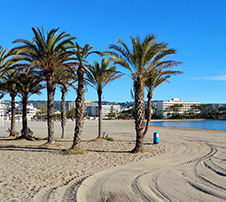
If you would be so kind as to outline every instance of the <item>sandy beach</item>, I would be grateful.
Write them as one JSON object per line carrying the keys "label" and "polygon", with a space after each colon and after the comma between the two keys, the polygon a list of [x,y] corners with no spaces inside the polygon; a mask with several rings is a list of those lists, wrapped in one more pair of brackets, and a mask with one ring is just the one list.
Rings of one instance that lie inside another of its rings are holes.
{"label": "sandy beach", "polygon": [[[0,201],[11,201],[16,202],[29,201],[39,202],[52,201],[85,201],[89,202],[104,201],[112,202],[123,201],[226,201],[226,131],[173,128],[167,128],[151,126],[144,142],[146,153],[142,154],[134,154],[130,153],[135,144],[135,136],[134,123],[130,120],[121,121],[115,120],[113,121],[103,120],[103,129],[109,136],[114,138],[115,142],[105,141],[92,141],[97,135],[97,128],[98,122],[93,120],[86,120],[84,124],[81,147],[89,152],[83,155],[60,155],[57,151],[71,147],[73,138],[74,122],[67,122],[66,131],[66,138],[61,139],[61,131],[60,122],[55,122],[55,132],[56,142],[60,145],[58,149],[51,149],[39,146],[44,144],[47,140],[35,141],[27,141],[23,140],[17,141],[8,138],[6,131],[10,123],[0,126]],[[29,122],[29,127],[33,130],[36,137],[46,138],[47,134],[47,122]],[[160,135],[160,144],[153,144],[153,133],[158,131]],[[21,123],[17,123],[16,130],[19,131],[21,127]]]}

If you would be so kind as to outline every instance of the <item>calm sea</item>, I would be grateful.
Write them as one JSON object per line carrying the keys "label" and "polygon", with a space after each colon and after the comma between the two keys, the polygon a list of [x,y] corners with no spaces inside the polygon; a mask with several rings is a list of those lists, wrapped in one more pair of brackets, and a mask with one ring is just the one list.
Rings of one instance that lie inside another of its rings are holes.
{"label": "calm sea", "polygon": [[176,127],[189,128],[206,129],[224,130],[226,130],[226,120],[213,120],[209,121],[171,121],[153,122],[149,124],[155,126],[172,127]]}

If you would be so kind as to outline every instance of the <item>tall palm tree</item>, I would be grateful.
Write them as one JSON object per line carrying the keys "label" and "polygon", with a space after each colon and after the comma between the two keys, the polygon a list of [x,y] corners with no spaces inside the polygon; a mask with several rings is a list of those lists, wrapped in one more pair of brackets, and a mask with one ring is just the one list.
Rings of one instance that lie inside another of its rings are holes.
{"label": "tall palm tree", "polygon": [[[1,46],[0,47],[0,72],[2,72],[4,68],[4,66],[7,56],[6,57],[7,53],[7,49],[6,49]],[[2,90],[0,92],[1,93],[0,98],[1,100],[4,96],[5,92],[6,91]]]}
{"label": "tall palm tree", "polygon": [[17,86],[18,88],[19,96],[22,100],[22,131],[21,135],[24,137],[25,137],[29,134],[27,134],[28,130],[27,121],[27,107],[28,99],[31,95],[36,94],[40,95],[42,93],[39,91],[45,87],[41,84],[42,79],[39,75],[38,72],[29,66],[28,66],[23,68],[25,69],[23,70],[18,73]]}
{"label": "tall palm tree", "polygon": [[66,109],[65,100],[65,96],[69,88],[70,87],[71,87],[75,90],[76,90],[73,84],[76,82],[77,82],[77,76],[72,73],[66,71],[61,75],[61,79],[59,79],[59,83],[58,83],[60,87],[59,87],[61,91],[61,122],[62,134],[61,138],[64,138],[65,134],[65,130],[66,120]]}
{"label": "tall palm tree", "polygon": [[6,51],[7,51],[4,47],[0,46],[0,65],[1,67],[3,63],[5,58]]}
{"label": "tall palm tree", "polygon": [[110,45],[109,47],[111,50],[105,52],[104,55],[111,55],[110,60],[117,64],[118,64],[124,67],[129,71],[129,75],[133,82],[134,89],[135,93],[135,104],[136,114],[135,119],[136,139],[136,143],[135,148],[131,151],[136,153],[139,152],[144,152],[143,144],[145,123],[145,117],[144,94],[144,88],[145,82],[150,76],[149,72],[153,66],[159,67],[165,64],[165,62],[160,60],[162,55],[161,51],[165,50],[167,52],[176,51],[173,49],[167,49],[167,43],[160,43],[156,41],[157,36],[151,35],[147,35],[142,42],[139,37],[131,37],[132,47],[131,51],[128,46],[121,40],[117,38],[117,42],[121,45]]}
{"label": "tall palm tree", "polygon": [[[160,67],[161,68],[155,67],[153,66],[150,72],[149,71],[150,76],[145,82],[148,92],[147,96],[148,100],[148,104],[147,108],[148,113],[146,125],[144,133],[144,135],[146,135],[151,119],[151,102],[153,95],[153,91],[161,84],[165,82],[169,82],[169,80],[168,80],[172,75],[181,74],[184,72],[180,71],[165,70],[163,69],[169,68],[168,64],[166,63],[167,64]],[[175,62],[169,61],[175,66],[182,63],[178,62],[174,61]]]}
{"label": "tall palm tree", "polygon": [[5,62],[7,53],[7,49],[3,48],[5,47],[0,46],[0,70],[2,70]]}
{"label": "tall palm tree", "polygon": [[7,93],[9,93],[9,94],[11,98],[11,123],[10,136],[14,136],[16,135],[15,124],[15,116],[16,112],[15,101],[15,97],[17,96],[18,92],[17,82],[18,78],[17,73],[16,71],[9,70],[2,75],[0,79],[0,91]]}
{"label": "tall palm tree", "polygon": [[87,44],[83,47],[79,46],[78,42],[77,44],[76,42],[76,46],[74,50],[74,54],[76,55],[78,61],[78,65],[77,74],[78,82],[77,97],[75,101],[75,106],[76,104],[75,111],[76,116],[75,118],[76,120],[74,134],[74,138],[72,148],[73,149],[77,147],[81,140],[81,136],[83,127],[83,123],[84,117],[83,118],[84,108],[84,104],[85,88],[84,90],[85,82],[84,77],[85,69],[88,65],[88,63],[86,60],[90,54],[95,53],[100,53],[96,51],[90,51],[94,48],[88,44]]}
{"label": "tall palm tree", "polygon": [[99,117],[98,136],[98,138],[101,138],[102,130],[101,132],[102,120],[102,101],[101,97],[102,97],[103,88],[108,84],[118,78],[122,76],[122,75],[123,74],[116,70],[116,67],[112,65],[110,67],[110,61],[103,58],[100,65],[98,62],[94,61],[94,65],[88,67],[87,70],[88,70],[86,73],[86,79],[91,86],[96,89],[98,96]]}
{"label": "tall palm tree", "polygon": [[72,37],[64,32],[58,33],[59,28],[50,30],[45,37],[44,29],[40,30],[37,26],[38,29],[32,28],[34,35],[33,41],[31,42],[27,40],[23,39],[19,39],[14,41],[14,43],[24,43],[18,47],[12,49],[12,53],[16,54],[21,56],[19,60],[24,60],[36,66],[37,70],[39,70],[41,75],[43,76],[46,82],[47,86],[47,113],[48,135],[48,143],[55,143],[54,132],[54,96],[56,87],[57,79],[57,75],[60,73],[59,68],[60,67],[67,62],[72,59],[71,55],[74,54],[69,50],[75,45],[72,41],[76,37]]}

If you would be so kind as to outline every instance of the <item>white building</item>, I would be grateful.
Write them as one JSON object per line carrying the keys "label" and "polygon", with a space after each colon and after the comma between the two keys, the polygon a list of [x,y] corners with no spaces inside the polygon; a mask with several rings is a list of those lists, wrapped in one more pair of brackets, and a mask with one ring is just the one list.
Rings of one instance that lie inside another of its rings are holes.
{"label": "white building", "polygon": [[[99,108],[97,103],[95,102],[91,102],[90,100],[86,100],[84,103],[84,112],[86,116],[90,116],[92,114],[94,116],[99,116]],[[102,116],[108,116],[109,113],[116,113],[116,114],[122,111],[122,109],[121,105],[118,105],[110,104],[108,105],[102,105]],[[70,102],[69,105],[69,110],[73,108],[74,106],[75,108],[75,102]]]}
{"label": "white building", "polygon": [[173,113],[173,111],[171,107],[176,104],[182,105],[182,107],[179,107],[179,114],[190,113],[200,113],[200,111],[199,110],[194,108],[194,106],[200,106],[200,102],[187,102],[180,100],[177,98],[173,98],[173,99],[166,101],[156,101],[156,105],[158,113],[159,114],[163,116],[163,117],[167,117],[168,115]]}
{"label": "white building", "polygon": [[69,102],[69,111],[73,108],[75,108],[75,102]]}
{"label": "white building", "polygon": [[0,101],[0,125],[4,125],[5,118],[7,107],[7,105],[2,103],[1,99]]}
{"label": "white building", "polygon": [[[32,103],[28,104],[27,103],[26,109],[27,107],[27,120],[30,121],[31,121],[31,120],[37,113],[37,108],[34,107]],[[18,122],[22,121],[22,114],[16,114],[16,121],[20,121]],[[18,105],[17,107],[16,107],[18,111],[22,110],[21,107],[20,109]]]}
{"label": "white building", "polygon": [[32,103],[31,103],[27,105],[27,115],[29,116],[33,116],[37,114],[37,108],[34,107]]}
{"label": "white building", "polygon": [[112,104],[113,105],[102,105],[102,116],[108,116],[109,113],[116,113],[116,117],[117,115],[117,113],[121,112],[122,109],[120,105],[116,105]]}
{"label": "white building", "polygon": [[[116,113],[117,116],[117,113],[121,112],[121,106],[119,105],[102,105],[102,116],[105,117],[109,115],[109,113]],[[90,105],[85,105],[85,115],[87,115],[88,116],[92,114],[94,116],[99,116],[99,106],[97,104],[94,104]]]}

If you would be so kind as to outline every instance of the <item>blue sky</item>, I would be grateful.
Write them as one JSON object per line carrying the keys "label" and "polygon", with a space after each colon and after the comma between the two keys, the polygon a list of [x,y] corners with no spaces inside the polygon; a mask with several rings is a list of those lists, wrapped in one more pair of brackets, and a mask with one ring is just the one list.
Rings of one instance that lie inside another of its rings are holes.
{"label": "blue sky", "polygon": [[[158,36],[157,41],[168,43],[169,47],[177,49],[177,54],[171,58],[184,63],[173,70],[181,70],[185,74],[173,76],[170,80],[170,83],[165,83],[158,87],[154,92],[153,100],[167,100],[170,98],[177,97],[185,101],[198,101],[202,103],[226,103],[226,35],[226,0],[220,0],[142,0],[138,1],[134,0],[114,0],[110,1],[92,0],[83,1],[73,0],[62,1],[58,0],[19,0],[1,0],[0,25],[1,30],[0,39],[0,44],[6,48],[14,47],[13,40],[20,38],[32,40],[33,34],[31,27],[39,27],[43,26],[45,30],[60,27],[60,32],[65,31],[73,36],[77,37],[76,42],[83,46],[87,43],[93,46],[95,50],[103,51],[108,49],[109,44],[116,44],[116,37],[120,38],[130,47],[130,35],[143,37],[147,34],[152,33]],[[111,83],[104,89],[103,96],[103,100],[115,102],[132,101],[130,90],[132,86],[132,80],[126,78],[122,78]],[[88,88],[85,98],[94,101],[98,100],[94,89]],[[46,90],[41,96],[33,95],[29,100],[47,100]],[[75,92],[71,89],[67,95],[66,100],[75,100],[76,96]],[[87,60],[92,64],[94,60],[101,61],[100,56],[92,56]],[[55,100],[60,100],[61,94],[57,90]],[[118,69],[126,73],[124,69],[118,66]],[[11,99],[7,95],[3,99]]]}

